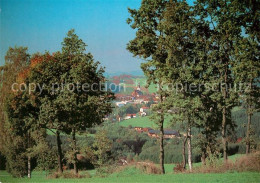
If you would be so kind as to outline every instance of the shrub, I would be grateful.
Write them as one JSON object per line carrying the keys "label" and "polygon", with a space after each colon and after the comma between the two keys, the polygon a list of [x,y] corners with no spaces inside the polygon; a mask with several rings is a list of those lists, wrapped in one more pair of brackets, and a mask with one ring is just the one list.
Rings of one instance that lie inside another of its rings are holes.
{"label": "shrub", "polygon": [[185,171],[184,167],[183,169],[183,164],[181,163],[177,163],[175,167],[173,167],[174,174],[175,173],[180,173]]}
{"label": "shrub", "polygon": [[223,173],[229,171],[233,171],[233,163],[231,161],[227,161],[227,162],[216,165],[210,166],[206,164],[196,168],[194,168],[193,172],[196,173]]}
{"label": "shrub", "polygon": [[125,175],[126,172],[129,173],[129,171],[133,173],[151,174],[160,174],[162,173],[160,169],[152,162],[148,161],[142,162],[138,162],[132,161],[132,162],[128,164],[123,166],[119,166],[109,167],[110,173],[117,173],[117,175],[121,175],[119,176]]}
{"label": "shrub", "polygon": [[70,171],[66,171],[62,173],[56,172],[55,172],[49,175],[47,178],[51,179],[64,178],[72,179],[73,178],[91,178],[91,176],[88,172],[84,172],[84,174],[74,174],[74,172]]}
{"label": "shrub", "polygon": [[56,179],[61,177],[62,175],[62,174],[58,172],[54,172],[50,174],[49,174],[47,178],[50,179]]}
{"label": "shrub", "polygon": [[137,162],[135,166],[138,169],[142,172],[146,174],[159,174],[163,173],[161,171],[154,163],[150,162]]}
{"label": "shrub", "polygon": [[196,168],[195,167],[193,172],[200,173],[223,173],[229,171],[236,171],[240,172],[249,171],[253,171],[260,172],[260,152],[256,152],[251,154],[242,156],[239,158],[234,162],[233,162],[229,160],[227,162],[223,162],[223,160],[219,159],[214,159],[211,161],[206,161],[206,165],[203,165],[199,167]]}
{"label": "shrub", "polygon": [[258,152],[243,156],[236,160],[235,165],[235,169],[240,172],[245,171],[253,171],[260,172],[260,151]]}
{"label": "shrub", "polygon": [[96,176],[101,177],[106,177],[115,172],[117,172],[117,166],[109,165],[111,166],[102,166],[98,168],[97,167]]}

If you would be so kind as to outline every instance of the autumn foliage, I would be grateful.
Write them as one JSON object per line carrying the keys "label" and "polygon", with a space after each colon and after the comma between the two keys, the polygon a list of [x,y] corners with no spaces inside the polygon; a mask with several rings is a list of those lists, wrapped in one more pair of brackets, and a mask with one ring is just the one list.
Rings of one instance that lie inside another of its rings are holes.
{"label": "autumn foliage", "polygon": [[26,79],[29,75],[32,69],[37,67],[40,64],[44,62],[54,61],[54,56],[55,56],[54,52],[51,56],[49,53],[45,53],[44,55],[36,54],[30,59],[30,63],[28,67],[27,67],[18,74],[17,78],[17,82],[20,83],[24,83]]}

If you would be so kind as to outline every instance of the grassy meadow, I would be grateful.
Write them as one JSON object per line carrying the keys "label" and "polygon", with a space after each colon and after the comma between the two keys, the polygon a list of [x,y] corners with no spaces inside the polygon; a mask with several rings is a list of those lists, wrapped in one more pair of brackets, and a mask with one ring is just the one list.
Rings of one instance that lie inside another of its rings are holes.
{"label": "grassy meadow", "polygon": [[[137,183],[146,182],[152,182],[156,183],[161,182],[163,183],[168,182],[177,183],[181,182],[190,183],[212,183],[216,182],[221,183],[258,183],[260,180],[260,172],[238,172],[216,173],[209,173],[205,174],[199,173],[183,173],[173,174],[173,168],[176,164],[165,164],[165,169],[166,173],[165,175],[145,174],[141,172],[137,169],[132,167],[127,168],[122,171],[116,172],[104,178],[95,176],[96,170],[80,171],[80,174],[83,175],[87,173],[91,175],[91,178],[71,179],[50,179],[46,177],[46,173],[43,171],[33,171],[31,179],[25,178],[14,178],[9,174],[5,171],[0,171],[0,182],[3,183],[56,183],[82,183],[89,182],[93,183],[98,182],[113,182],[118,183],[125,182],[133,182]],[[234,161],[243,155],[238,154],[229,157],[230,160]],[[194,167],[200,166],[202,163],[195,163]]]}
{"label": "grassy meadow", "polygon": [[[245,172],[241,173],[235,172],[224,173],[202,174],[173,174],[169,172],[165,175],[149,175],[140,173],[134,169],[128,169],[121,173],[113,174],[108,177],[103,178],[97,177],[78,179],[47,179],[44,172],[33,172],[31,179],[25,178],[13,178],[5,171],[0,171],[0,181],[3,183],[23,183],[27,182],[34,183],[69,183],[80,182],[78,183],[93,182],[123,182],[177,182],[194,183],[196,182],[201,183],[205,182],[206,183],[221,182],[225,183],[229,182],[238,183],[255,183],[259,182],[260,178],[260,173],[254,172]],[[168,169],[166,165],[166,170]]]}
{"label": "grassy meadow", "polygon": [[[136,127],[146,127],[157,128],[157,126],[154,122],[154,121],[151,120],[149,116],[144,116],[146,117],[139,117],[133,118],[126,120],[123,121],[119,123],[122,126],[127,127],[131,125],[131,126]],[[166,128],[170,126],[170,117],[166,117],[165,122],[165,126]]]}

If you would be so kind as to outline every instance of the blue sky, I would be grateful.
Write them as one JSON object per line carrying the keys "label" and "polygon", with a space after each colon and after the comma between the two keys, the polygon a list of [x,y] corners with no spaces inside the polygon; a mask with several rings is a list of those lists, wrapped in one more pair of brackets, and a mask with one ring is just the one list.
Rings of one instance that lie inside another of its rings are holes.
{"label": "blue sky", "polygon": [[87,50],[93,54],[95,59],[100,61],[102,65],[106,67],[106,72],[129,72],[139,70],[141,61],[135,58],[125,49],[128,41],[134,38],[135,32],[125,23],[129,15],[126,7],[135,8],[139,8],[141,0],[53,0],[0,0],[0,9],[1,7],[0,18],[1,23],[0,30],[0,64],[4,65],[4,56],[9,47],[20,46],[24,46],[28,47],[30,53],[49,51],[54,52],[61,49],[61,43],[69,29],[74,28],[79,37],[88,45]]}

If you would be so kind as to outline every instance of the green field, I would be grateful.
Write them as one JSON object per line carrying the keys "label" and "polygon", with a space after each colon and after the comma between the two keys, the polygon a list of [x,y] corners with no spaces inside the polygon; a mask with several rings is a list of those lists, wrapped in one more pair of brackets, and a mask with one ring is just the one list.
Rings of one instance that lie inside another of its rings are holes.
{"label": "green field", "polygon": [[[146,127],[157,128],[157,125],[148,117],[150,116],[147,116],[143,117],[138,117],[126,120],[123,121],[119,123],[122,126],[127,127],[131,125],[133,127]],[[168,117],[167,119],[166,117],[165,124],[166,129],[169,125],[170,123],[170,118]]]}
{"label": "green field", "polygon": [[[76,182],[80,183],[91,182],[112,182],[136,182],[134,183],[141,182],[162,182],[162,183],[166,182],[170,182],[183,183],[181,182],[190,183],[197,183],[195,182],[201,183],[205,182],[206,183],[216,182],[223,183],[229,182],[238,183],[256,183],[260,181],[260,173],[254,172],[241,172],[243,173],[235,172],[221,173],[201,174],[191,174],[187,173],[177,174],[173,174],[173,170],[174,164],[165,164],[165,168],[166,174],[162,175],[143,174],[138,170],[134,168],[128,168],[121,172],[111,174],[110,176],[103,178],[99,177],[95,177],[95,170],[87,171],[93,178],[71,179],[47,179],[45,172],[33,171],[31,179],[25,178],[14,178],[9,174],[5,171],[0,171],[0,183],[23,183],[27,182],[34,183],[72,183]],[[234,155],[229,157],[229,159],[234,161],[242,155]],[[194,166],[195,167],[200,165],[200,163],[195,163]],[[81,170],[80,174],[84,174],[86,172]]]}
{"label": "green field", "polygon": [[77,182],[81,183],[90,182],[98,182],[102,183],[107,182],[136,182],[153,182],[157,183],[159,182],[166,183],[164,182],[197,183],[201,183],[205,182],[206,183],[221,182],[225,183],[229,182],[238,183],[255,183],[259,182],[260,178],[260,173],[252,172],[245,172],[241,173],[233,172],[235,173],[213,174],[171,174],[169,173],[165,175],[152,175],[142,174],[137,172],[132,169],[131,169],[119,174],[112,174],[111,176],[104,178],[94,177],[90,178],[78,179],[46,179],[44,172],[34,172],[31,179],[23,178],[13,178],[8,174],[4,171],[0,171],[0,182],[5,183],[23,183],[27,182],[34,183],[72,183]]}
{"label": "green field", "polygon": [[[131,125],[133,127],[146,127],[157,128],[157,126],[154,122],[154,121],[151,120],[149,116],[144,116],[146,117],[138,117],[126,120],[124,120],[119,123],[121,127],[122,126],[127,127]],[[171,118],[170,116],[166,116],[165,119],[165,128],[172,128],[170,127],[171,121],[170,123]],[[236,107],[231,111],[234,112],[241,110],[241,108],[240,107]]]}

